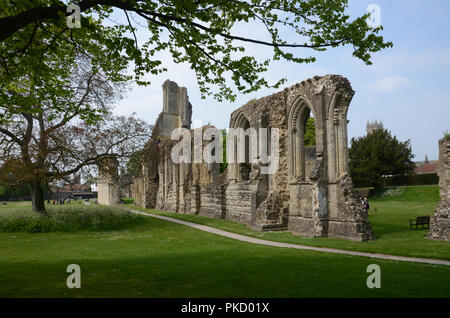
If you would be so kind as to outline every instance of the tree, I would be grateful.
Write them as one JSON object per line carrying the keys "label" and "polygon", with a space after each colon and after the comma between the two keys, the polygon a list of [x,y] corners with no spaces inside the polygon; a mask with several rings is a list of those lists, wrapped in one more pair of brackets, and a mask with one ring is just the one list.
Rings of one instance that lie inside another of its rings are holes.
{"label": "tree", "polygon": [[[218,100],[235,98],[235,90],[246,93],[265,87],[279,87],[285,80],[270,84],[262,76],[269,65],[269,60],[258,61],[255,57],[246,55],[242,43],[272,47],[274,60],[284,59],[298,63],[308,63],[316,61],[314,56],[300,57],[294,55],[293,50],[298,48],[319,51],[342,45],[354,46],[353,55],[370,65],[371,54],[393,45],[377,35],[383,27],[371,28],[366,23],[367,14],[352,20],[346,15],[347,0],[338,0],[331,2],[320,0],[267,1],[173,0],[162,1],[124,0],[75,0],[81,11],[81,28],[70,28],[66,22],[68,1],[50,0],[0,0],[0,116],[1,176],[5,180],[28,183],[32,190],[33,210],[45,212],[41,186],[95,164],[103,156],[111,152],[124,156],[139,148],[142,140],[148,138],[150,127],[135,118],[113,117],[109,107],[123,92],[123,83],[133,78],[140,85],[150,84],[142,78],[148,73],[157,74],[166,70],[161,60],[156,56],[159,52],[168,51],[176,63],[187,62],[196,73],[202,96],[211,94],[211,84],[220,88],[214,95]],[[251,21],[258,23],[266,31],[271,40],[267,41],[235,33],[236,26]],[[138,43],[136,18],[146,22],[148,40],[144,43]],[[118,12],[123,12],[125,24],[108,25],[105,21]],[[134,68],[133,76],[127,75],[126,71],[131,64]],[[291,38],[295,33],[297,42],[287,42],[286,37]]]}
{"label": "tree", "polygon": [[412,160],[414,157],[409,140],[401,142],[386,129],[378,129],[362,137],[356,138],[352,138],[349,153],[349,162],[350,174],[355,185],[360,187],[363,186],[371,186],[378,187],[382,186],[382,176],[396,176],[409,174],[414,171],[414,164]]}
{"label": "tree", "polygon": [[316,144],[315,126],[315,122],[314,117],[309,117],[306,123],[305,130],[304,138],[305,140],[305,146],[315,146]]}
{"label": "tree", "polygon": [[[321,0],[253,0],[249,1],[241,0],[226,1],[218,0],[79,0],[73,2],[79,6],[81,14],[81,28],[69,28],[66,21],[68,1],[50,0],[0,0],[0,55],[3,74],[15,78],[31,72],[33,58],[49,48],[69,43],[74,49],[88,53],[93,59],[112,75],[117,75],[132,63],[134,67],[134,78],[138,84],[150,84],[142,77],[148,73],[157,74],[166,70],[161,59],[157,57],[159,52],[168,51],[176,63],[188,62],[196,74],[202,96],[212,94],[211,85],[218,86],[219,91],[214,94],[214,98],[234,100],[236,91],[248,93],[264,87],[279,87],[285,80],[281,79],[272,84],[264,80],[263,73],[268,69],[270,58],[261,61],[250,55],[245,55],[246,49],[242,44],[273,48],[273,60],[283,59],[297,63],[313,63],[317,58],[308,54],[302,58],[295,53],[297,49],[316,51],[347,45],[353,47],[353,55],[367,64],[371,64],[371,53],[393,46],[391,42],[385,42],[378,34],[383,27],[370,27],[366,22],[368,13],[352,20],[346,12],[348,0],[325,1]],[[237,33],[236,29],[249,22],[264,32],[270,40],[253,37],[247,34]],[[141,22],[146,22],[147,40],[139,44],[136,31]],[[123,13],[123,24],[107,25],[106,20],[115,20],[111,15]]]}
{"label": "tree", "polygon": [[7,185],[0,184],[0,200],[9,200],[12,198],[25,197],[29,197],[31,193],[29,187],[26,185],[15,185],[5,184]]}
{"label": "tree", "polygon": [[[151,127],[133,115],[128,117],[112,115],[110,105],[120,97],[125,87],[125,81],[117,81],[96,66],[89,57],[74,52],[72,56],[69,51],[62,57],[49,51],[41,65],[44,71],[35,70],[32,74],[22,77],[20,82],[2,83],[2,92],[0,96],[0,143],[2,151],[0,155],[0,181],[12,184],[28,184],[31,190],[33,211],[45,215],[45,209],[43,188],[53,181],[63,179],[83,169],[89,170],[105,157],[113,154],[119,158],[128,157],[147,140],[150,134]],[[48,82],[42,78],[51,71],[56,75]],[[48,69],[52,65],[57,71]]]}

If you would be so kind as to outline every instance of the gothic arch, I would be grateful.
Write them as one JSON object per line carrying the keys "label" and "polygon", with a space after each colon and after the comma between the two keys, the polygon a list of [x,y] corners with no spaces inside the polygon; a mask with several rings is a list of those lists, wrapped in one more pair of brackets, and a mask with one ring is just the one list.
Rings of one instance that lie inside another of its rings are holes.
{"label": "gothic arch", "polygon": [[348,156],[347,135],[347,115],[350,101],[352,96],[339,91],[335,91],[332,96],[328,114],[328,122],[329,140],[328,145],[329,161],[328,168],[330,180],[335,180],[348,173]]}
{"label": "gothic arch", "polygon": [[[238,144],[238,138],[234,135],[232,142],[232,146],[234,147],[233,156],[233,162],[230,166],[230,173],[231,179],[249,181],[251,169],[250,156],[250,139],[246,136],[244,137],[245,147],[245,163],[238,162],[238,153],[239,149]],[[250,121],[247,115],[241,110],[232,120],[229,127],[234,129],[241,128],[245,131],[250,127]]]}
{"label": "gothic arch", "polygon": [[[306,163],[305,140],[305,133],[306,123],[311,113],[315,115],[314,109],[311,105],[305,98],[300,96],[294,101],[289,113],[288,119],[289,161],[289,173],[291,182],[302,182],[306,181],[305,167]],[[316,127],[316,137],[317,133],[317,124]]]}

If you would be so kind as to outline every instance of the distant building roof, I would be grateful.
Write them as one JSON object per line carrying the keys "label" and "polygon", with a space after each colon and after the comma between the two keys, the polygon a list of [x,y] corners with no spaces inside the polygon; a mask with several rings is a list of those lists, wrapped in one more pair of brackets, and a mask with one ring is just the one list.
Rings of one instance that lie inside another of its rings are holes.
{"label": "distant building roof", "polygon": [[71,193],[73,194],[72,195],[76,196],[79,195],[92,195],[96,193],[93,191],[75,191]]}
{"label": "distant building roof", "polygon": [[91,191],[90,184],[86,184],[82,185],[78,184],[73,184],[71,185],[66,185],[58,187],[57,186],[53,187],[52,188],[52,192],[56,193],[63,192],[83,191]]}
{"label": "distant building roof", "polygon": [[414,171],[416,175],[417,174],[421,174],[436,173],[437,165],[438,167],[437,162],[432,162],[430,163],[421,165],[416,167]]}

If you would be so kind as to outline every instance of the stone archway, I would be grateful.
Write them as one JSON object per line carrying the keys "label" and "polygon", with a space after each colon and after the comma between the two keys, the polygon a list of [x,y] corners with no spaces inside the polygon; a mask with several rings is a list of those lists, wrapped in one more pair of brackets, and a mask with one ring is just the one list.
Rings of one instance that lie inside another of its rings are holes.
{"label": "stone archway", "polygon": [[314,112],[308,102],[303,99],[299,99],[296,106],[292,108],[290,116],[288,129],[289,133],[289,173],[291,182],[304,182],[309,180],[308,172],[306,168],[306,163],[310,160],[307,155],[305,138],[306,126],[308,120]]}
{"label": "stone archway", "polygon": [[[327,236],[347,238],[355,240],[368,240],[373,238],[366,211],[362,209],[356,198],[351,180],[348,175],[347,114],[350,103],[354,93],[347,79],[340,76],[331,75],[323,77],[316,77],[291,87],[285,91],[288,129],[287,133],[289,180],[288,186],[289,192],[289,210],[288,229],[295,234],[306,236]],[[316,155],[308,166],[306,163],[307,155],[304,141],[305,125],[311,111],[314,115],[316,128]]]}
{"label": "stone archway", "polygon": [[251,143],[256,141],[251,139],[255,137],[251,135],[249,128],[251,128],[248,116],[243,112],[239,112],[235,118],[230,124],[230,128],[234,130],[234,133],[228,141],[232,141],[233,153],[233,159],[229,166],[229,179],[240,181],[249,181],[251,172],[251,153],[250,149]]}

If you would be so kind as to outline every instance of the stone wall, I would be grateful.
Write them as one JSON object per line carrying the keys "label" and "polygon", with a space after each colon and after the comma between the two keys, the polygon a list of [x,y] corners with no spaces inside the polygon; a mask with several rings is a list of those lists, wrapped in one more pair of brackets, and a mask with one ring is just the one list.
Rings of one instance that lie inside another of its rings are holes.
{"label": "stone wall", "polygon": [[163,84],[163,110],[160,114],[156,122],[155,126],[158,127],[158,134],[162,136],[171,136],[172,130],[179,127],[190,128],[192,112],[192,107],[189,101],[186,88],[178,86],[176,82],[166,80]]}
{"label": "stone wall", "polygon": [[[241,164],[230,164],[228,174],[230,193],[226,195],[226,203],[229,195],[233,195],[232,189],[237,188],[237,192],[246,193],[241,187],[246,187],[251,191],[245,203],[238,199],[232,208],[227,207],[227,218],[239,221],[239,215],[242,223],[248,223],[248,212],[252,215],[249,226],[264,229],[268,227],[279,228],[287,227],[292,233],[304,236],[322,236],[339,237],[354,240],[371,240],[373,236],[367,214],[357,201],[348,172],[347,125],[347,111],[354,93],[348,80],[335,74],[322,77],[316,77],[292,86],[279,93],[246,104],[232,113],[229,128],[247,127],[262,128],[277,128],[279,132],[279,168],[276,173],[259,177],[254,180],[246,181],[246,175],[241,174]],[[316,147],[306,147],[304,139],[304,133],[307,119],[313,115],[316,123]],[[252,191],[248,187],[248,183],[253,185]],[[252,165],[250,175],[255,171]]]}
{"label": "stone wall", "polygon": [[119,185],[121,193],[123,197],[129,198],[133,197],[134,179],[134,178],[131,174],[121,173],[119,177]]}
{"label": "stone wall", "polygon": [[211,184],[204,186],[200,187],[200,206],[198,214],[203,216],[215,218],[222,219],[224,218],[225,208],[225,195],[223,185]]}
{"label": "stone wall", "polygon": [[98,186],[98,203],[105,205],[115,205],[120,203],[122,197],[119,184],[118,163],[117,158],[112,155],[101,160],[98,164],[99,175]]}
{"label": "stone wall", "polygon": [[428,237],[432,239],[447,241],[450,241],[450,220],[449,216],[450,212],[450,138],[444,138],[439,141],[439,165],[438,169],[440,193],[441,199],[434,214],[430,219],[430,231]]}

